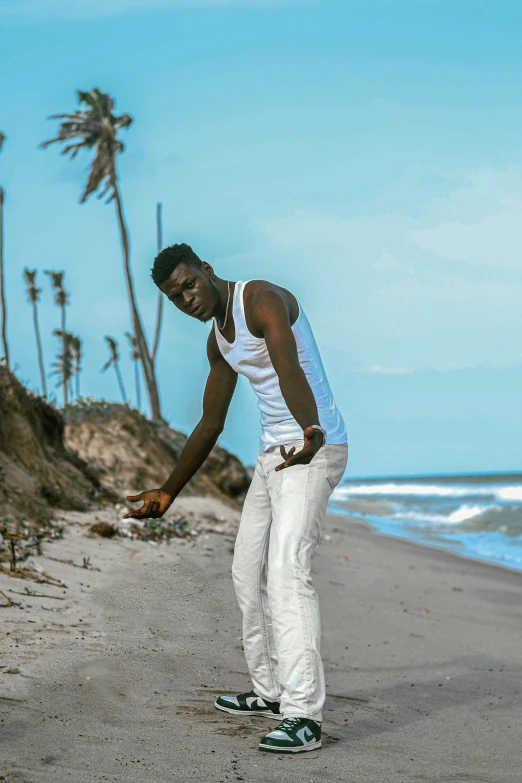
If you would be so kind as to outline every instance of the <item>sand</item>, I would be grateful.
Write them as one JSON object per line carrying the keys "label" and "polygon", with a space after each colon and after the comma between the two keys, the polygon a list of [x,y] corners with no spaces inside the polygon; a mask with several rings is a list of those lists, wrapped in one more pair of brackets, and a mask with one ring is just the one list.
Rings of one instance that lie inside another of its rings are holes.
{"label": "sand", "polygon": [[[240,513],[214,500],[183,498],[184,508],[216,514],[221,533],[202,533],[194,542],[181,540],[160,547],[127,539],[86,538],[92,514],[66,514],[70,524],[63,540],[43,545],[44,556],[33,558],[33,564],[67,583],[67,589],[17,580],[0,575],[0,588],[21,606],[0,609],[0,780],[29,783],[113,781],[159,783],[165,781],[316,781],[516,783],[522,782],[522,573],[377,533],[356,520],[328,514],[324,537],[314,556],[313,572],[321,603],[327,693],[321,750],[295,756],[259,753],[258,740],[274,722],[261,718],[235,718],[212,708],[216,693],[250,690],[241,648],[240,618],[230,575],[235,527]],[[102,518],[117,519],[124,513],[110,508]],[[27,588],[55,598],[19,595]],[[77,567],[47,558],[72,559]],[[87,557],[91,568],[79,567]]]}

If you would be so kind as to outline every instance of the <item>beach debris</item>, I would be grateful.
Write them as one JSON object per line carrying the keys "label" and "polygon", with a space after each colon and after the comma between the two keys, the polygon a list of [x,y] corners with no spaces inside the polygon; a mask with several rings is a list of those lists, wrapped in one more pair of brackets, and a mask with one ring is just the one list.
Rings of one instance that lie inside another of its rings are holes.
{"label": "beach debris", "polygon": [[3,591],[0,591],[0,608],[8,608],[14,606],[19,606],[22,604],[11,600]]}
{"label": "beach debris", "polygon": [[89,527],[89,531],[101,537],[110,538],[118,534],[118,530],[110,524],[106,522],[101,521],[97,521]]}
{"label": "beach debris", "polygon": [[64,596],[56,596],[48,594],[40,593],[32,591],[27,587],[26,587],[24,592],[13,590],[9,590],[10,593],[26,596],[44,598],[59,600],[65,600]]}
{"label": "beach debris", "polygon": [[194,538],[199,534],[197,530],[191,526],[189,521],[185,516],[181,515],[176,517],[166,518],[137,520],[132,518],[123,522],[128,523],[121,527],[121,534],[129,538],[146,541],[153,543],[167,542],[174,538]]}
{"label": "beach debris", "polygon": [[9,561],[10,571],[16,571],[18,563],[25,561],[30,555],[41,554],[41,545],[43,541],[61,539],[63,535],[63,526],[52,521],[42,522],[29,521],[25,519],[19,519],[9,516],[1,516],[0,521],[0,570],[3,562]]}
{"label": "beach debris", "polygon": [[62,581],[42,571],[37,571],[36,569],[25,567],[27,568],[18,568],[13,571],[5,571],[0,567],[0,574],[5,574],[5,575],[20,579],[25,579],[34,581],[38,583],[47,584],[60,587],[67,588],[67,585]]}
{"label": "beach debris", "polygon": [[90,564],[90,557],[83,557],[83,561],[81,565],[76,563],[71,559],[58,558],[48,555],[44,555],[45,558],[51,560],[69,565],[74,567],[81,568],[93,571],[100,571],[100,569]]}
{"label": "beach debris", "polygon": [[[59,525],[52,521],[40,522],[29,521],[8,516],[2,516],[0,520],[0,573],[16,578],[32,580],[41,583],[48,583],[56,586],[67,587],[62,581],[32,567],[21,567],[21,563],[33,555],[41,555],[41,545],[44,540],[59,539],[63,537],[63,526]],[[3,563],[9,563],[9,570],[4,569]]]}

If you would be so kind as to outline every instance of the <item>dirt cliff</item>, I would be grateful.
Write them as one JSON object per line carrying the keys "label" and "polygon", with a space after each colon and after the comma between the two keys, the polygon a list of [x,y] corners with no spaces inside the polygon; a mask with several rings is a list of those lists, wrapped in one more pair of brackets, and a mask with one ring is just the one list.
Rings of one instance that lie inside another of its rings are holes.
{"label": "dirt cliff", "polygon": [[53,506],[68,510],[88,510],[94,501],[115,501],[117,497],[114,492],[104,487],[96,475],[85,462],[67,448],[64,442],[64,422],[61,413],[37,394],[27,389],[16,376],[5,367],[0,366],[0,515],[29,518],[40,522],[50,519]]}
{"label": "dirt cliff", "polygon": [[[88,463],[105,487],[109,488],[122,497],[160,486],[176,465],[187,438],[186,434],[170,427],[155,424],[139,411],[125,404],[94,400],[86,400],[68,408],[65,414],[65,442],[70,450],[75,450],[79,456]],[[238,458],[217,444],[211,452],[204,464],[182,491],[180,496],[199,495],[220,498],[234,507],[240,507],[250,483],[251,475]]]}
{"label": "dirt cliff", "polygon": [[[166,426],[157,426],[130,405],[81,398],[62,412],[35,392],[29,391],[10,370],[0,365],[0,515],[43,521],[51,518],[53,507],[68,510],[87,510],[105,503],[125,502],[125,495],[160,486],[175,466],[187,437],[184,433]],[[240,508],[251,479],[251,471],[243,466],[239,459],[217,444],[202,467],[184,489],[180,495],[200,495],[219,498],[235,508]]]}

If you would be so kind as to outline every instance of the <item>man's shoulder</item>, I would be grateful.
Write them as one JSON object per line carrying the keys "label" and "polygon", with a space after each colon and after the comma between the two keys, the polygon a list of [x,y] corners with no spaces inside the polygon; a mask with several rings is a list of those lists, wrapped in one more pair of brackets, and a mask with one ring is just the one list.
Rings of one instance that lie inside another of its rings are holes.
{"label": "man's shoulder", "polygon": [[276,284],[267,280],[257,279],[255,280],[250,280],[245,287],[244,297],[244,301],[257,307],[265,303],[270,303],[278,298],[284,300],[287,305],[289,304],[289,298],[295,298],[291,292]]}
{"label": "man's shoulder", "polygon": [[245,288],[245,296],[244,300],[247,317],[250,317],[252,325],[258,329],[261,327],[262,316],[271,310],[283,308],[285,309],[292,323],[296,320],[299,307],[296,297],[288,290],[270,281],[264,280],[251,280]]}
{"label": "man's shoulder", "polygon": [[282,290],[276,284],[270,281],[262,279],[252,279],[247,282],[244,290],[245,294],[245,298],[249,298],[256,297],[261,294],[261,295],[268,291],[273,291]]}

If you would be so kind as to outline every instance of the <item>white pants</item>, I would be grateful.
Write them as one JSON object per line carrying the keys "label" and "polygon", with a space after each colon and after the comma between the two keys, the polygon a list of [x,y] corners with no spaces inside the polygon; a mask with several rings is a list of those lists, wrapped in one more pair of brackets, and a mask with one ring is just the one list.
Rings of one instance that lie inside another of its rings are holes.
{"label": "white pants", "polygon": [[[244,502],[235,548],[232,572],[237,599],[243,615],[243,644],[248,670],[256,693],[264,699],[281,702],[281,712],[284,717],[299,716],[321,722],[325,693],[324,673],[320,651],[320,620],[318,596],[313,586],[311,574],[311,557],[321,535],[329,497],[343,476],[347,464],[348,444],[327,444],[316,453],[309,465],[295,465],[276,472],[275,467],[284,462],[279,446],[272,446],[265,452],[260,449],[253,479]],[[304,444],[304,438],[284,444],[287,451],[294,445],[299,452]]]}

